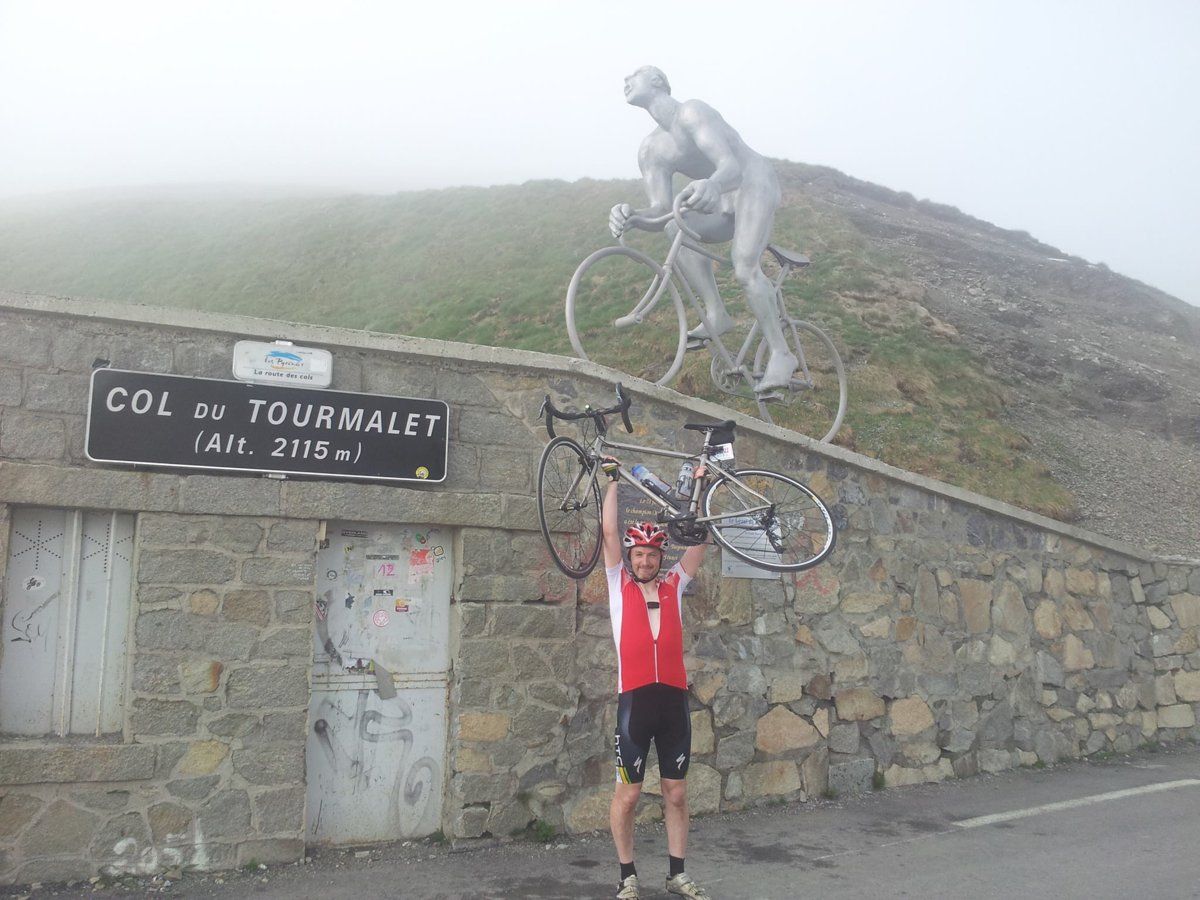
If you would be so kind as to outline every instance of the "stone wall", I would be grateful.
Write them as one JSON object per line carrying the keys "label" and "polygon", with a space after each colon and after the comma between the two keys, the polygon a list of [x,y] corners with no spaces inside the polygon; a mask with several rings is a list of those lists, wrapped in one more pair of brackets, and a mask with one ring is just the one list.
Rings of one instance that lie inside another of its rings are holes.
{"label": "stone wall", "polygon": [[[254,320],[0,294],[0,545],[9,537],[5,511],[14,504],[137,511],[137,579],[124,730],[103,740],[0,737],[0,881],[77,877],[104,868],[138,871],[183,864],[206,868],[299,857],[304,835],[304,739],[310,663],[315,542],[320,519],[436,524],[456,530],[449,735],[443,828],[450,837],[507,836],[539,819],[572,831],[607,827],[615,671],[602,574],[576,585],[553,569],[537,531],[533,480],[544,436],[535,414],[547,390],[561,406],[609,402],[612,375],[587,363],[527,353]],[[829,562],[808,573],[765,580],[722,579],[712,551],[685,612],[693,718],[692,809],[703,814],[762,802],[954,777],[1200,736],[1200,566],[1152,560],[1133,548],[742,418],[736,445],[739,463],[798,473],[834,504],[840,542]],[[335,388],[444,399],[452,408],[449,476],[444,484],[395,486],[125,470],[87,463],[82,452],[88,370],[98,357],[119,368],[226,378],[235,339],[281,337],[334,352]],[[639,383],[635,390],[636,441],[693,448],[684,421],[728,416],[718,407]]]}
{"label": "stone wall", "polygon": [[[96,872],[147,872],[186,866],[208,869],[301,858],[304,844],[305,744],[312,646],[315,553],[320,519],[437,524],[457,529],[460,571],[455,593],[468,631],[475,610],[502,604],[520,613],[532,599],[555,613],[573,636],[573,584],[551,567],[538,535],[532,482],[542,441],[524,421],[524,405],[534,403],[534,379],[500,366],[457,361],[446,344],[421,344],[420,353],[353,346],[360,334],[323,331],[314,341],[336,349],[334,389],[444,398],[452,409],[449,476],[443,485],[397,487],[353,482],[294,481],[96,466],[83,453],[88,378],[95,359],[120,368],[228,379],[233,342],[242,337],[275,338],[284,324],[223,319],[224,329],[145,323],[154,313],[125,306],[112,315],[87,314],[75,303],[0,296],[0,585],[13,506],[42,506],[138,512],[133,607],[123,729],[104,738],[0,736],[0,884],[86,877]],[[523,547],[535,565],[509,564],[508,547]],[[499,612],[500,628],[526,627]]]}
{"label": "stone wall", "polygon": [[316,522],[149,513],[141,518],[136,551],[137,612],[130,658],[126,721],[122,742],[65,739],[57,742],[17,740],[0,745],[0,836],[6,842],[5,865],[18,882],[74,879],[96,871],[150,873],[177,867],[230,868],[254,859],[265,862],[294,859],[303,852],[304,748],[312,642],[310,618]]}
{"label": "stone wall", "polygon": [[[943,486],[936,492],[797,444],[753,438],[736,443],[739,464],[799,473],[831,504],[839,525],[839,544],[828,563],[808,572],[765,580],[722,579],[712,552],[686,613],[694,746],[688,787],[693,811],[706,814],[762,803],[960,777],[1200,737],[1200,566],[1149,560],[1134,550],[1025,514],[998,514]],[[461,733],[456,744],[471,768],[497,778],[463,781],[464,819],[456,823],[456,834],[500,833],[493,812],[500,803],[506,825],[532,816],[573,831],[606,828],[612,777],[608,737],[613,732],[615,671],[603,579],[598,573],[580,587],[573,690],[555,692],[565,711],[551,738],[522,727],[517,717],[534,700],[520,665],[546,642],[512,638],[501,622],[482,613],[462,647],[486,661],[489,689],[460,695],[460,708],[490,727]],[[640,436],[683,448],[694,439],[681,429],[689,411],[658,402],[640,405],[638,421],[655,423]],[[565,679],[571,671],[565,658],[544,671]],[[657,766],[653,766],[646,787],[657,793]],[[643,817],[658,818],[660,809],[645,804]],[[562,749],[552,761],[543,756],[562,741]]]}

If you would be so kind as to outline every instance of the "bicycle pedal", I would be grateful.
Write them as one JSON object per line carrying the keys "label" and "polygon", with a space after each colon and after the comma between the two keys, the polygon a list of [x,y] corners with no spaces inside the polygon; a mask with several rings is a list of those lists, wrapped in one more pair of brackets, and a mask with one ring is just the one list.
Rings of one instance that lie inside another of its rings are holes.
{"label": "bicycle pedal", "polygon": [[709,342],[709,339],[705,338],[689,338],[687,342],[685,350],[687,351],[700,350],[705,348]]}
{"label": "bicycle pedal", "polygon": [[769,389],[768,391],[761,393],[756,393],[756,400],[764,402],[771,402],[783,400],[783,395],[778,389]]}

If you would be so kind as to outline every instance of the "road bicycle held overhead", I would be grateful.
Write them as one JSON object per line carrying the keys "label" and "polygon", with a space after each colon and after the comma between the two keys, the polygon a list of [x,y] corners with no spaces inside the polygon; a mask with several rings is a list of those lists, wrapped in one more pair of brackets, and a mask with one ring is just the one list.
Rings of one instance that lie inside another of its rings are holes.
{"label": "road bicycle held overhead", "polygon": [[[786,406],[804,394],[808,399],[807,431],[825,441],[831,441],[841,426],[847,406],[847,384],[843,362],[832,340],[816,325],[793,317],[786,308],[782,285],[792,271],[809,265],[807,257],[771,244],[766,251],[779,267],[773,282],[777,313],[788,345],[801,363],[786,387],[759,392],[755,389],[765,370],[770,350],[757,320],[738,348],[732,352],[710,324],[703,304],[676,261],[685,247],[728,267],[731,262],[700,244],[700,236],[687,225],[681,195],[676,196],[671,213],[657,218],[629,217],[625,227],[655,229],[674,219],[677,229],[662,265],[645,253],[625,244],[624,232],[616,246],[601,248],[584,259],[572,277],[566,297],[566,323],[571,346],[580,357],[632,373],[661,385],[667,385],[679,374],[687,350],[707,346],[711,354],[710,376],[719,390],[754,402],[762,419],[773,423],[772,407]],[[690,304],[710,338],[689,341],[687,308]],[[625,329],[637,324],[643,328],[614,336],[612,328]]]}
{"label": "road bicycle held overhead", "polygon": [[[558,410],[547,395],[540,411],[550,438],[539,462],[537,495],[540,526],[554,561],[564,573],[576,579],[586,577],[595,566],[601,550],[602,460],[616,450],[682,460],[681,476],[674,492],[635,477],[622,465],[616,474],[659,508],[658,521],[665,524],[671,539],[685,545],[703,543],[710,535],[731,554],[753,566],[777,572],[796,572],[819,564],[834,547],[835,531],[829,508],[811,489],[794,479],[766,469],[733,469],[734,422],[688,423],[683,428],[704,433],[702,450],[694,454],[609,441],[606,417],[618,413],[628,433],[633,431],[628,412],[632,401],[617,384],[617,404],[607,409],[572,412]],[[592,420],[597,434],[587,445],[554,432],[554,421]]]}

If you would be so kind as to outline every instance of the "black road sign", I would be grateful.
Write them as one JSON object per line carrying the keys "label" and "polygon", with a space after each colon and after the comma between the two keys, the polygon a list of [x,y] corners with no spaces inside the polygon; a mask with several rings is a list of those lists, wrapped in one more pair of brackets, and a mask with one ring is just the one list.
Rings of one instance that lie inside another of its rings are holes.
{"label": "black road sign", "polygon": [[448,444],[448,405],[443,401],[335,391],[271,386],[221,380],[106,369],[92,372],[85,450],[88,459],[99,462],[374,480],[442,482],[446,476]]}

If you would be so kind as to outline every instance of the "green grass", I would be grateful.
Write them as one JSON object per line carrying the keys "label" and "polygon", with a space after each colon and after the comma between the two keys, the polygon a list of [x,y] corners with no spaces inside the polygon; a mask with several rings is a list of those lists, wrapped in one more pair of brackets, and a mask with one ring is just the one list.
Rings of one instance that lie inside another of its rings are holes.
{"label": "green grass", "polygon": [[[0,204],[0,286],[8,289],[91,297],[356,328],[570,355],[563,314],[566,288],[576,264],[591,252],[611,243],[604,221],[611,204],[641,195],[636,181],[580,181],[376,195],[139,196],[48,201],[40,205]],[[786,200],[776,219],[774,242],[808,253],[813,263],[786,285],[789,308],[831,334],[848,366],[850,402],[840,444],[886,462],[1064,520],[1074,515],[1074,499],[1005,417],[1011,391],[969,349],[935,334],[918,310],[922,291],[899,260],[857,228],[842,208],[810,197],[802,184],[818,170],[801,164],[779,163]],[[654,365],[673,349],[675,324],[664,317],[660,326],[616,332],[610,323],[641,297],[646,271],[619,272],[615,264],[592,280],[579,314],[589,355],[620,370],[654,378]],[[822,433],[833,412],[835,390],[814,357],[819,390],[775,415],[778,423],[807,434]],[[708,354],[689,354],[674,388],[755,415],[753,399],[720,393],[711,383]],[[747,328],[752,321],[727,271],[719,277],[732,314]],[[630,243],[659,258],[666,252],[662,235],[637,235]],[[895,194],[890,202],[912,204]]]}

